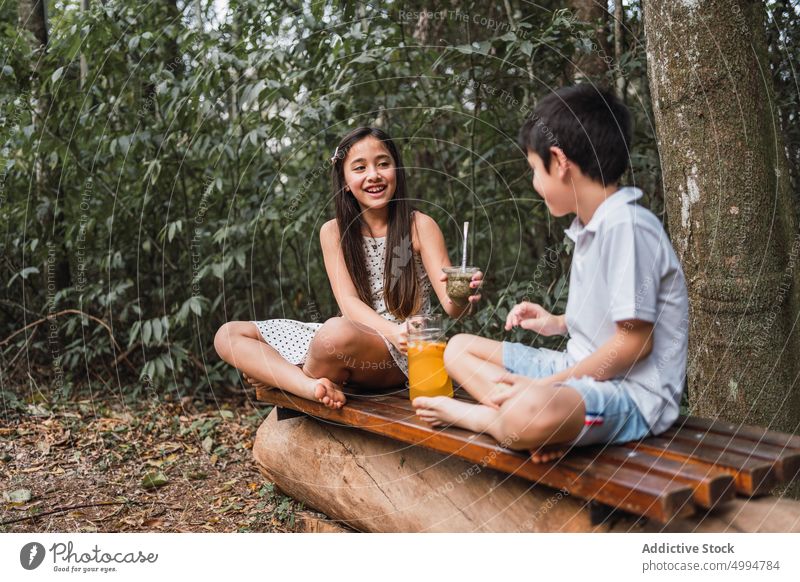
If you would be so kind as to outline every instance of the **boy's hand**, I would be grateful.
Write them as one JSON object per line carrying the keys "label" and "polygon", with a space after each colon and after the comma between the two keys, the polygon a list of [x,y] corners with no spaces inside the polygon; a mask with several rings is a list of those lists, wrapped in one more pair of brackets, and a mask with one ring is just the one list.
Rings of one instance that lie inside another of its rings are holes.
{"label": "boy's hand", "polygon": [[548,384],[537,378],[531,378],[511,373],[512,372],[504,372],[494,380],[496,387],[488,398],[490,404],[499,407],[506,401],[519,392],[523,390],[535,389],[540,386]]}
{"label": "boy's hand", "polygon": [[518,388],[496,381],[495,387],[490,394],[486,397],[486,401],[482,403],[495,408],[500,408],[502,404],[518,392]]}
{"label": "boy's hand", "polygon": [[560,335],[565,333],[566,331],[562,316],[555,316],[549,312],[540,305],[528,302],[523,302],[516,305],[508,314],[505,327],[506,331],[518,326],[545,336]]}
{"label": "boy's hand", "polygon": [[[470,289],[479,289],[482,285],[484,275],[481,271],[477,271],[472,277],[470,283]],[[477,293],[468,297],[468,301],[473,304],[476,304],[481,298],[481,293]],[[438,279],[442,282],[446,282],[448,277],[446,273],[442,273]],[[453,304],[452,300],[448,298],[448,303]]]}

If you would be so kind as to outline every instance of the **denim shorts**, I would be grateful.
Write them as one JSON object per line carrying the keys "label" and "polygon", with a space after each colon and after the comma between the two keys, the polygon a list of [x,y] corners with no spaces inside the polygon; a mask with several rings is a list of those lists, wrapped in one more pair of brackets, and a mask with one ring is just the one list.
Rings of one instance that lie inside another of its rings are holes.
{"label": "denim shorts", "polygon": [[[649,434],[649,426],[637,407],[618,380],[599,381],[587,376],[580,378],[570,379],[562,383],[580,392],[586,409],[584,425],[580,433],[570,444],[585,445],[603,443],[619,443],[641,439]],[[550,376],[572,366],[575,362],[567,353],[541,348],[534,348],[518,343],[503,342],[503,363],[505,368],[512,373],[533,378],[542,378]]]}

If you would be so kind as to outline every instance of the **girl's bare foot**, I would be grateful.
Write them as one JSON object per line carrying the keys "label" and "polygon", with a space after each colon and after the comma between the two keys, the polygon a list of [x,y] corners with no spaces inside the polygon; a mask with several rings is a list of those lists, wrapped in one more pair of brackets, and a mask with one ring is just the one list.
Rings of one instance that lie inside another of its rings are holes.
{"label": "girl's bare foot", "polygon": [[[338,385],[325,378],[312,379],[306,386],[302,393],[297,395],[310,400],[316,400],[331,408],[338,409],[346,402],[346,398]],[[244,380],[254,388],[259,389],[259,388],[270,389],[275,388],[243,373],[242,374]]]}
{"label": "girl's bare foot", "polygon": [[262,388],[267,389],[271,389],[272,387],[267,385],[262,382],[243,373],[242,374],[243,378],[248,384],[257,389]]}
{"label": "girl's bare foot", "polygon": [[329,408],[338,409],[342,407],[346,402],[346,398],[339,385],[326,378],[320,378],[313,381],[313,392],[314,398]]}
{"label": "girl's bare foot", "polygon": [[533,449],[530,451],[531,455],[531,461],[535,463],[544,463],[556,460],[560,458],[565,454],[565,450],[561,449],[555,449],[547,450],[543,448]]}
{"label": "girl's bare foot", "polygon": [[464,402],[452,398],[441,396],[435,397],[418,397],[413,400],[412,405],[416,410],[417,417],[433,426],[442,426],[453,425],[462,427],[475,432],[484,432],[488,430],[491,424],[497,418],[497,411],[493,408],[483,405],[477,405]]}

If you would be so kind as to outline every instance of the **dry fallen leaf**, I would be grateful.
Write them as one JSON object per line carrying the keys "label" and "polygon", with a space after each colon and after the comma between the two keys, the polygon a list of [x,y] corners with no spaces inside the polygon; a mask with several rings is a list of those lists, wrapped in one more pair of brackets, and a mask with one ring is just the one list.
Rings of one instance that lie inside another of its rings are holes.
{"label": "dry fallen leaf", "polygon": [[155,472],[153,473],[148,473],[142,480],[142,486],[146,489],[152,489],[160,487],[166,485],[169,481],[167,477],[161,472]]}
{"label": "dry fallen leaf", "polygon": [[71,432],[68,428],[60,438],[56,440],[53,444],[53,446],[60,446],[65,444],[70,440],[71,436]]}
{"label": "dry fallen leaf", "polygon": [[13,491],[4,493],[4,499],[8,502],[15,504],[24,504],[32,499],[32,492],[28,489],[18,489]]}

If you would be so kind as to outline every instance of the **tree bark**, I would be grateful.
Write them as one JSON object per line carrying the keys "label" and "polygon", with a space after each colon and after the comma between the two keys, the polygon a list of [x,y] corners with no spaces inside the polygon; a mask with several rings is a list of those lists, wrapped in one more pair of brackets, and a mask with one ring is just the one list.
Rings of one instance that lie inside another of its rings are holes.
{"label": "tree bark", "polygon": [[648,69],[671,235],[687,279],[691,309],[688,384],[691,413],[763,425],[781,431],[796,432],[800,423],[800,392],[797,388],[798,364],[798,258],[800,242],[791,205],[784,146],[774,108],[773,89],[767,66],[762,3],[739,0],[711,0],[700,2],[677,2],[673,0],[644,0]]}
{"label": "tree bark", "polygon": [[[84,89],[87,81],[88,75],[88,63],[87,58],[85,52],[81,49],[80,58],[80,88]],[[81,12],[85,15],[90,9],[90,0],[81,0]]]}
{"label": "tree bark", "polygon": [[[48,200],[51,209],[43,226],[51,228],[50,235],[56,242],[52,243],[55,255],[54,260],[45,261],[46,281],[53,281],[58,289],[68,287],[71,283],[69,257],[65,242],[66,228],[64,213],[58,210],[57,200],[60,196],[59,185],[60,165],[51,170],[43,162],[43,147],[38,147],[39,154],[35,162],[34,170],[35,192],[38,200]],[[31,32],[34,38],[33,43],[37,53],[32,64],[31,73],[34,83],[32,83],[36,97],[36,105],[33,115],[33,124],[41,139],[45,133],[44,127],[51,109],[51,96],[41,88],[40,70],[49,40],[45,0],[20,0],[17,6],[19,23],[20,27]]]}
{"label": "tree bark", "polygon": [[[32,47],[37,54],[31,65],[31,75],[34,80],[38,80],[38,72],[43,60],[41,55],[46,49],[48,38],[46,7],[44,0],[18,0],[18,19],[20,28],[29,31],[33,36]],[[35,160],[34,174],[37,198],[41,199],[46,187],[44,183],[44,169],[40,156]],[[33,113],[34,127],[43,119],[43,115],[49,108],[49,99],[44,95],[38,95],[37,106]]]}
{"label": "tree bark", "polygon": [[[610,59],[609,48],[606,34],[606,28],[608,17],[608,11],[604,4],[595,0],[570,0],[569,5],[577,21],[590,23],[593,28],[593,34],[591,38],[584,39],[584,46],[587,40],[591,47],[589,52],[579,52],[572,64],[572,78],[586,78],[596,83],[604,81],[609,68],[608,63]],[[585,46],[580,51],[586,51]]]}
{"label": "tree bark", "polygon": [[195,8],[196,25],[200,31],[204,30],[203,13],[202,4],[201,0],[195,0],[194,4]]}
{"label": "tree bark", "polygon": [[625,78],[620,67],[621,58],[624,51],[624,8],[621,0],[614,0],[614,61],[615,65],[614,69],[616,89],[617,94],[624,102],[625,98],[625,92],[626,85]]}
{"label": "tree bark", "polygon": [[20,27],[30,31],[34,36],[38,46],[46,46],[48,42],[48,31],[46,13],[46,4],[44,0],[19,0],[18,5],[18,15]]}

